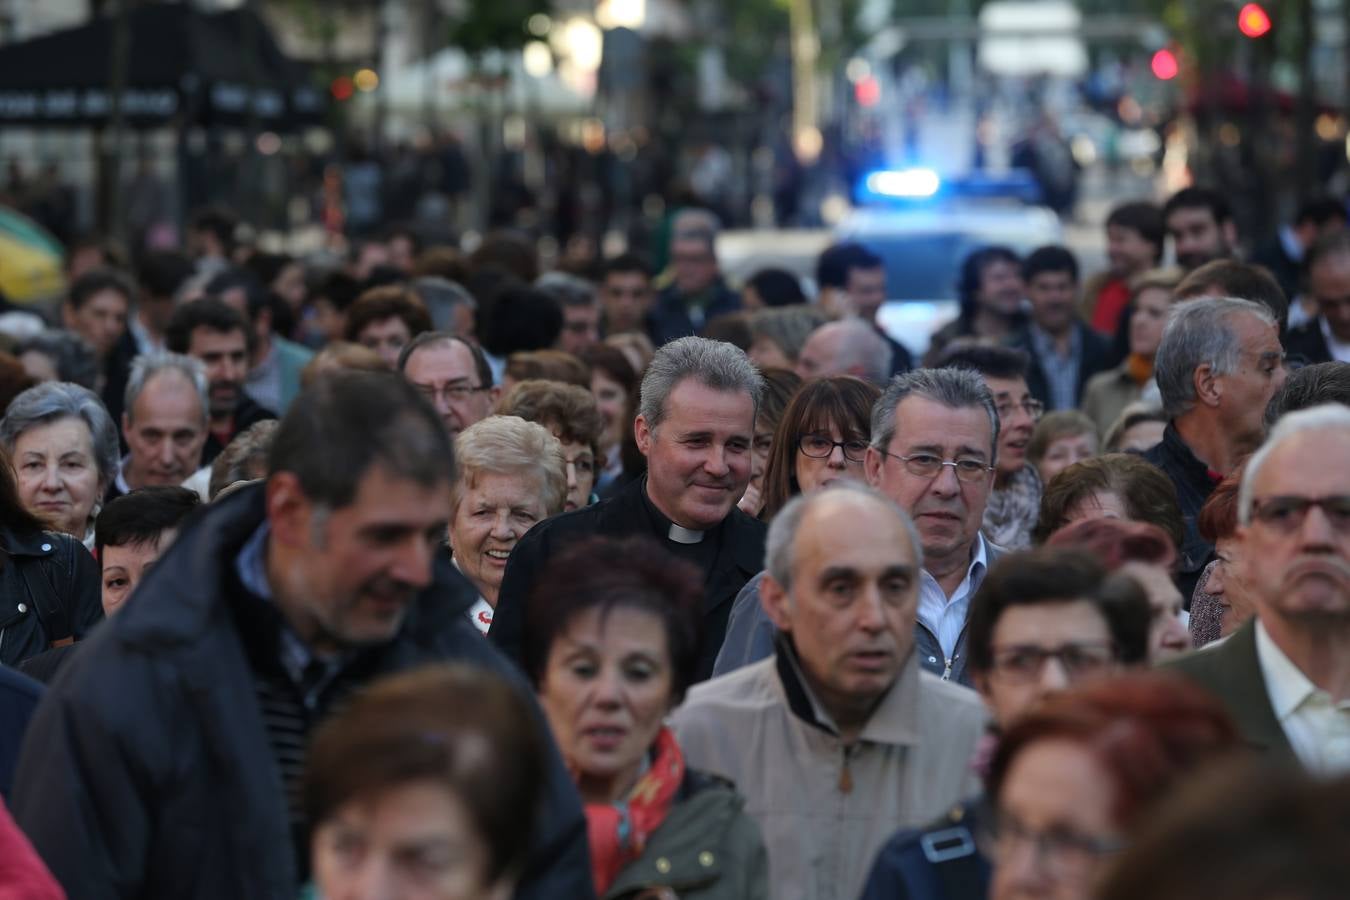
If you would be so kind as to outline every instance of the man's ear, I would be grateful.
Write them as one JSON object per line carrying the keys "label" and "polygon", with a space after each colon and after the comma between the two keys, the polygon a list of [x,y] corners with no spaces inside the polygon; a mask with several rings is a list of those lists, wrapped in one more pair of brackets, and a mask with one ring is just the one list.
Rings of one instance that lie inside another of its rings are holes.
{"label": "man's ear", "polygon": [[760,583],[760,599],[761,605],[766,614],[778,629],[785,633],[791,633],[791,620],[790,601],[786,590],[769,574]]}
{"label": "man's ear", "polygon": [[634,433],[637,446],[640,452],[645,456],[649,455],[654,439],[654,429],[650,427],[644,415],[639,414],[634,421]]}
{"label": "man's ear", "polygon": [[308,546],[310,542],[310,531],[313,519],[314,505],[305,494],[295,473],[283,471],[275,473],[268,478],[265,489],[265,503],[268,521],[273,535],[280,545],[290,547]]}
{"label": "man's ear", "polygon": [[1200,404],[1211,407],[1217,407],[1222,397],[1223,387],[1219,377],[1214,371],[1213,364],[1205,363],[1197,367],[1192,374],[1194,388],[1197,400]]}
{"label": "man's ear", "polygon": [[869,446],[865,452],[864,465],[864,474],[868,485],[874,488],[879,488],[881,480],[881,471],[885,461],[883,454],[873,446]]}

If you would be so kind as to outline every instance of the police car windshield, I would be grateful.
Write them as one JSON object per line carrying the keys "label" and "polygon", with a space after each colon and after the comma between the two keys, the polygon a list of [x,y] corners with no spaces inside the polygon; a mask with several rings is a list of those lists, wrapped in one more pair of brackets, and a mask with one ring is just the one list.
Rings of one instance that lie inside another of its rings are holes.
{"label": "police car windshield", "polygon": [[888,300],[957,300],[956,286],[961,263],[967,254],[986,243],[979,235],[928,232],[919,234],[883,235],[867,236],[865,244],[883,260],[886,271]]}

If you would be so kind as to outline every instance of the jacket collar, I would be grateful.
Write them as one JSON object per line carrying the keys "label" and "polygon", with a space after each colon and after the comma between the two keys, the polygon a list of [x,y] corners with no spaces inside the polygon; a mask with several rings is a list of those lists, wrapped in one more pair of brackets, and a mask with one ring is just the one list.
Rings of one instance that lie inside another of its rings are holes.
{"label": "jacket collar", "polygon": [[1197,457],[1181,436],[1176,428],[1173,420],[1166,424],[1161,444],[1162,452],[1172,457],[1189,481],[1198,486],[1202,486],[1206,493],[1213,488],[1216,482],[1211,475],[1209,467]]}
{"label": "jacket collar", "polygon": [[21,556],[42,557],[50,555],[54,550],[55,543],[50,535],[44,532],[18,532],[5,525],[0,525],[0,549],[11,556]]}
{"label": "jacket collar", "polygon": [[1249,743],[1263,750],[1274,750],[1290,753],[1292,749],[1275,713],[1258,656],[1256,634],[1256,620],[1252,619],[1243,625],[1220,646],[1213,649],[1199,651],[1221,655],[1229,710],[1239,731]]}
{"label": "jacket collar", "polygon": [[[859,734],[858,742],[907,746],[919,743],[920,731],[918,716],[920,670],[917,655],[911,651],[890,688],[883,696]],[[793,715],[807,724],[838,737],[838,731],[828,713],[813,694],[800,667],[799,659],[790,637],[780,634],[776,640],[775,668],[784,693],[784,699]]]}

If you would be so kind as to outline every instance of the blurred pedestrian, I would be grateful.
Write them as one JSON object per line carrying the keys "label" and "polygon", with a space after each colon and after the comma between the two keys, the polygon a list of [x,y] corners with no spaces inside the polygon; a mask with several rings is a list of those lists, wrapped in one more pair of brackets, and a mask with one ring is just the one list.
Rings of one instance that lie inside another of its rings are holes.
{"label": "blurred pedestrian", "polygon": [[815,275],[817,284],[819,308],[832,317],[855,316],[873,328],[891,349],[891,368],[887,376],[904,373],[914,366],[908,350],[885,333],[878,319],[879,312],[887,297],[887,273],[882,259],[868,248],[856,242],[845,242],[826,248],[817,259]]}
{"label": "blurred pedestrian", "polygon": [[602,266],[599,295],[603,311],[603,331],[606,336],[630,332],[648,333],[647,319],[656,298],[651,284],[653,275],[649,263],[634,254],[623,254],[606,260]]}
{"label": "blurred pedestrian", "polygon": [[1099,518],[1115,518],[1152,524],[1163,530],[1176,547],[1184,540],[1184,523],[1174,487],[1163,473],[1134,453],[1108,453],[1069,465],[1053,484],[1048,484],[1042,496],[1037,526],[1032,535],[1034,543],[1042,545],[1054,532],[1077,522]]}
{"label": "blurred pedestrian", "polygon": [[943,357],[948,345],[959,338],[982,339],[1001,343],[1025,323],[1025,316],[1022,309],[1024,289],[1020,274],[1022,262],[1015,252],[1005,246],[986,246],[971,252],[962,262],[957,288],[960,308],[956,319],[933,334],[924,364],[932,367]]}
{"label": "blurred pedestrian", "polygon": [[799,352],[796,363],[797,374],[805,380],[844,375],[853,376],[879,387],[884,386],[891,376],[892,351],[885,339],[871,326],[856,318],[848,318],[823,324],[811,332]]}
{"label": "blurred pedestrian", "polygon": [[751,342],[748,354],[751,360],[762,370],[769,368],[795,369],[802,349],[813,333],[827,322],[825,318],[815,307],[802,305],[760,310],[752,314],[749,319]]}
{"label": "blurred pedestrian", "polygon": [[96,391],[99,379],[98,363],[92,349],[84,339],[73,333],[50,329],[21,340],[14,350],[27,372],[38,381],[56,381],[73,383]]}
{"label": "blurred pedestrian", "polygon": [[581,359],[591,370],[590,385],[601,418],[602,430],[600,446],[605,462],[597,478],[597,492],[614,483],[623,471],[623,465],[620,450],[626,436],[631,433],[632,420],[628,415],[629,407],[638,390],[639,379],[631,364],[622,352],[605,344],[597,344],[583,353]]}
{"label": "blurred pedestrian", "polygon": [[1229,635],[1254,615],[1256,608],[1251,589],[1243,575],[1242,545],[1237,535],[1238,517],[1238,496],[1243,467],[1239,467],[1218,485],[1207,500],[1198,517],[1198,525],[1201,535],[1215,545],[1215,558],[1206,568],[1197,586],[1190,605],[1190,626],[1194,647],[1200,648]]}
{"label": "blurred pedestrian", "polygon": [[403,347],[397,361],[397,369],[435,408],[452,439],[465,429],[489,415],[500,393],[494,385],[492,371],[482,350],[465,339],[442,332],[426,332],[416,337]]}
{"label": "blurred pedestrian", "polygon": [[1149,270],[1130,282],[1128,330],[1128,355],[1120,365],[1092,376],[1084,387],[1081,408],[1103,431],[1109,429],[1127,406],[1157,392],[1157,387],[1153,377],[1155,358],[1172,302],[1172,292],[1178,282],[1178,274],[1169,270]]}
{"label": "blurred pedestrian", "polygon": [[1135,289],[1131,283],[1147,271],[1160,265],[1163,258],[1166,234],[1162,212],[1153,202],[1131,201],[1115,206],[1109,213],[1105,222],[1108,268],[1085,282],[1079,310],[1081,317],[1099,334],[1110,337],[1118,332]]}
{"label": "blurred pedestrian", "polygon": [[975,695],[922,670],[915,652],[913,622],[917,609],[922,555],[918,536],[908,516],[892,501],[855,482],[842,483],[793,499],[773,521],[766,555],[769,574],[761,586],[764,605],[780,633],[774,656],[694,688],[673,717],[674,730],[689,763],[731,779],[746,797],[747,809],[760,823],[769,853],[771,895],[784,900],[858,896],[876,851],[895,829],[925,823],[969,791],[968,764],[984,726],[985,714]]}
{"label": "blurred pedestrian", "polygon": [[1169,198],[1163,208],[1163,216],[1166,229],[1172,240],[1176,261],[1187,271],[1194,270],[1208,261],[1233,257],[1239,240],[1227,199],[1214,189],[1193,186],[1182,189]]}
{"label": "blurred pedestrian", "polygon": [[1051,479],[1073,464],[1096,456],[1099,448],[1096,425],[1082,413],[1075,410],[1063,410],[1048,414],[1038,422],[1027,447],[1027,461],[1037,469],[1043,485],[1048,489]]}
{"label": "blurred pedestrian", "polygon": [[770,267],[758,270],[747,279],[742,291],[745,310],[755,312],[763,309],[806,304],[808,300],[802,289],[798,276],[784,269]]}
{"label": "blurred pedestrian", "polygon": [[1169,419],[1159,407],[1136,401],[1125,407],[1105,431],[1103,438],[1103,451],[1108,453],[1125,452],[1145,453],[1161,443]]}
{"label": "blurred pedestrian", "polygon": [[[1328,196],[1303,200],[1292,221],[1279,226],[1276,234],[1255,249],[1251,257],[1252,262],[1262,266],[1275,277],[1285,295],[1292,301],[1305,291],[1304,275],[1310,269],[1308,252],[1312,246],[1327,235],[1345,230],[1347,222],[1347,213],[1343,200]],[[1317,313],[1315,294],[1311,294],[1312,303],[1300,303],[1291,305],[1289,327],[1294,328],[1315,317]]]}
{"label": "blurred pedestrian", "polygon": [[557,301],[562,312],[563,324],[556,348],[562,351],[576,356],[599,341],[601,312],[594,284],[584,278],[561,271],[553,271],[541,275],[534,283],[534,288],[548,294]]}
{"label": "blurred pedestrian", "polygon": [[1292,371],[1279,391],[1271,399],[1265,412],[1265,422],[1268,429],[1287,413],[1329,403],[1337,403],[1350,406],[1350,363],[1332,362],[1309,365]]}
{"label": "blurred pedestrian", "polygon": [[649,539],[599,539],[574,545],[550,561],[531,599],[524,640],[524,661],[563,755],[581,791],[589,826],[592,871],[601,898],[636,898],[657,891],[678,891],[681,898],[768,898],[768,863],[759,827],[744,810],[744,801],[729,784],[689,766],[665,717],[681,700],[696,672],[703,593],[701,573],[692,565],[674,558]]}
{"label": "blurred pedestrian", "polygon": [[1284,340],[1288,354],[1306,363],[1350,362],[1350,232],[1339,230],[1320,239],[1308,249],[1306,259],[1308,294],[1315,306],[1315,314],[1296,327],[1291,327]]}
{"label": "blurred pedestrian", "polygon": [[345,339],[373,349],[392,366],[396,365],[403,348],[417,336],[432,329],[430,318],[426,310],[411,292],[393,285],[371,289],[363,293],[348,309],[345,316]]}
{"label": "blurred pedestrian", "polygon": [[756,412],[751,481],[737,506],[745,513],[760,518],[765,502],[765,476],[774,445],[774,436],[787,408],[793,397],[802,384],[801,379],[791,370],[778,368],[760,368],[764,386],[764,392]]}
{"label": "blurred pedestrian", "polygon": [[279,423],[275,420],[265,420],[254,424],[236,436],[212,464],[208,484],[208,501],[213,501],[225,490],[236,483],[256,481],[266,478],[268,458]]}
{"label": "blurred pedestrian", "polygon": [[720,270],[716,249],[716,237],[720,226],[715,215],[703,209],[685,209],[675,215],[671,228],[670,259],[671,283],[659,292],[649,316],[649,335],[658,346],[681,337],[700,334],[708,321],[723,313],[734,312],[741,308],[741,297],[727,285]]}
{"label": "blurred pedestrian", "polygon": [[[314,728],[374,678],[429,662],[462,659],[512,676],[513,671],[464,619],[470,599],[450,582],[448,567],[434,563],[450,516],[454,460],[449,440],[434,413],[405,382],[385,374],[335,373],[301,394],[277,430],[266,484],[245,487],[213,505],[139,585],[136,599],[103,626],[102,638],[72,659],[30,727],[16,780],[14,815],[65,888],[75,896],[101,896],[110,883],[140,897],[295,897],[308,865],[310,828],[300,790],[305,749]],[[580,808],[555,753],[547,772],[550,787],[520,891],[522,897],[590,896]]]}
{"label": "blurred pedestrian", "polygon": [[601,420],[594,398],[586,388],[545,380],[526,380],[514,385],[499,402],[496,411],[498,415],[515,416],[544,426],[561,443],[566,479],[567,491],[564,509],[570,511],[587,506],[595,501],[594,490],[599,464],[603,459],[599,445],[602,427]]}
{"label": "blurred pedestrian", "polygon": [[1258,303],[1266,307],[1277,322],[1281,335],[1285,334],[1289,300],[1270,273],[1261,267],[1230,258],[1222,258],[1210,261],[1187,273],[1176,287],[1173,294],[1174,303],[1189,299],[1234,297]]}
{"label": "blurred pedestrian", "polygon": [[109,500],[143,487],[182,485],[204,465],[204,447],[209,439],[210,390],[206,373],[198,360],[176,354],[159,353],[137,357],[128,386],[126,409],[121,428],[128,449],[106,495]]}
{"label": "blurred pedestrian", "polygon": [[727,618],[737,592],[762,566],[764,525],[735,508],[750,479],[755,412],[762,392],[761,377],[742,351],[701,337],[678,340],[659,349],[642,382],[639,413],[634,424],[637,446],[648,461],[647,476],[631,483],[610,499],[552,520],[530,532],[510,556],[490,637],[510,655],[518,659],[524,606],[547,560],[569,542],[588,536],[650,535],[675,555],[697,565],[704,574],[706,599],[697,678],[707,678],[723,639]]}

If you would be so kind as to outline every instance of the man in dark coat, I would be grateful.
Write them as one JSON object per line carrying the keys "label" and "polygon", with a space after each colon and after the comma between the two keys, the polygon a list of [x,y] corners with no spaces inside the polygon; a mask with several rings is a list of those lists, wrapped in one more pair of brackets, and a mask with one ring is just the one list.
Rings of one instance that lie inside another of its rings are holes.
{"label": "man in dark coat", "polygon": [[1143,456],[1165,473],[1175,486],[1186,529],[1177,583],[1187,601],[1215,549],[1198,532],[1197,515],[1212,491],[1264,439],[1264,409],[1286,378],[1275,317],[1265,305],[1244,299],[1204,297],[1176,306],[1168,323],[1155,359],[1155,375],[1168,421],[1162,441]]}
{"label": "man in dark coat", "polygon": [[[192,524],[150,572],[120,614],[107,622],[67,666],[32,721],[19,763],[13,807],[16,819],[71,898],[253,898],[294,900],[309,865],[308,830],[300,795],[305,746],[312,729],[357,689],[379,676],[435,661],[468,661],[521,679],[481,638],[463,613],[472,598],[453,591],[448,567],[436,552],[444,538],[453,478],[452,448],[434,411],[404,380],[387,375],[347,372],[322,379],[297,399],[276,434],[267,484],[239,490]],[[591,897],[584,820],[574,787],[554,750],[548,800],[537,821],[531,858],[517,897]]]}
{"label": "man in dark coat", "polygon": [[649,333],[656,346],[686,336],[701,334],[707,323],[718,316],[740,310],[743,306],[740,295],[727,286],[720,271],[716,254],[716,218],[704,210],[685,210],[677,215],[672,228],[671,253],[672,282],[659,293],[648,319]]}
{"label": "man in dark coat", "polygon": [[1289,331],[1284,343],[1290,359],[1307,364],[1335,361],[1350,362],[1350,232],[1340,231],[1319,239],[1307,253],[1308,293],[1316,305],[1318,315]]}
{"label": "man in dark coat", "polygon": [[765,525],[738,510],[736,505],[749,482],[754,421],[761,391],[761,378],[742,351],[726,343],[689,336],[660,348],[644,376],[635,431],[638,447],[648,461],[648,472],[609,500],[543,521],[524,536],[508,561],[489,637],[510,656],[520,659],[524,611],[531,591],[548,589],[535,582],[546,561],[565,543],[592,535],[649,535],[677,556],[696,564],[705,574],[703,633],[696,678],[709,678],[736,594],[763,565]]}

